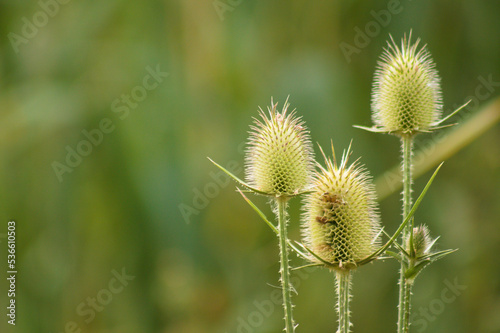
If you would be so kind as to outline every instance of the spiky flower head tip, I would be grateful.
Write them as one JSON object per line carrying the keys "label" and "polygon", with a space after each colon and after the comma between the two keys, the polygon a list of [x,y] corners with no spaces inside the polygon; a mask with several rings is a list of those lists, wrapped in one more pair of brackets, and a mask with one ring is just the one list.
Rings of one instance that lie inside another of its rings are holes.
{"label": "spiky flower head tip", "polygon": [[420,38],[412,45],[410,32],[409,37],[404,36],[401,42],[401,47],[397,46],[391,36],[391,40],[381,56],[374,77],[372,96],[372,120],[380,130],[403,135],[416,133],[430,130],[437,124],[442,112],[442,97],[439,77],[433,61],[425,45],[419,49]]}
{"label": "spiky flower head tip", "polygon": [[287,99],[281,112],[277,112],[277,105],[271,99],[271,107],[268,107],[268,115],[259,109],[262,120],[255,119],[255,126],[251,126],[251,129],[246,157],[246,174],[249,185],[268,195],[278,197],[290,197],[296,195],[305,190],[310,183],[313,169],[313,152],[309,134],[302,119],[296,116],[295,110],[287,114],[289,105]]}
{"label": "spiky flower head tip", "polygon": [[[315,175],[313,192],[306,196],[303,217],[303,234],[306,245],[330,268],[348,270],[355,268],[360,261],[373,253],[379,247],[378,237],[380,229],[380,220],[375,195],[375,191],[368,173],[357,161],[348,166],[348,160],[350,153],[350,148],[345,152],[338,166],[332,144],[333,162],[325,156],[326,168],[318,165],[320,169]],[[319,258],[313,257],[312,261],[319,262]]]}

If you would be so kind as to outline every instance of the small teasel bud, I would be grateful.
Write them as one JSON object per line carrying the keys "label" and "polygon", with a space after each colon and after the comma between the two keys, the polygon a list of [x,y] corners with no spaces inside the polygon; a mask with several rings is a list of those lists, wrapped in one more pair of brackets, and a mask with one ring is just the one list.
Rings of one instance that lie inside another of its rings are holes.
{"label": "small teasel bud", "polygon": [[442,112],[442,96],[440,86],[440,80],[434,63],[425,45],[418,50],[419,38],[412,46],[410,33],[409,37],[403,36],[400,49],[391,37],[391,41],[379,60],[377,69],[375,73],[372,95],[372,119],[376,126],[385,131],[400,134],[414,134],[418,132],[430,130],[440,117]]}
{"label": "small teasel bud", "polygon": [[262,120],[255,119],[255,126],[251,126],[250,135],[246,157],[246,174],[249,185],[271,196],[278,197],[282,196],[287,197],[295,195],[304,190],[310,183],[313,170],[313,153],[309,133],[300,117],[296,117],[295,110],[287,114],[289,105],[287,99],[281,112],[277,112],[277,105],[271,99],[271,107],[268,107],[269,117],[261,109],[259,110]]}
{"label": "small teasel bud", "polygon": [[413,250],[411,247],[409,238],[407,239],[406,250],[410,253],[415,255],[415,258],[418,258],[429,253],[431,249],[429,248],[433,245],[433,240],[431,239],[430,234],[428,229],[426,225],[422,225],[413,228],[413,239],[412,237],[413,245]]}
{"label": "small teasel bud", "polygon": [[[306,243],[312,251],[323,260],[331,264],[331,268],[347,270],[355,268],[358,262],[370,255],[378,248],[378,233],[380,229],[380,220],[375,195],[375,191],[368,173],[364,168],[356,162],[347,167],[350,150],[344,153],[340,165],[338,165],[333,154],[333,162],[325,157],[326,168],[319,165],[320,170],[315,174],[313,192],[307,195],[305,200],[303,218],[303,235]],[[318,261],[316,257],[311,261]]]}

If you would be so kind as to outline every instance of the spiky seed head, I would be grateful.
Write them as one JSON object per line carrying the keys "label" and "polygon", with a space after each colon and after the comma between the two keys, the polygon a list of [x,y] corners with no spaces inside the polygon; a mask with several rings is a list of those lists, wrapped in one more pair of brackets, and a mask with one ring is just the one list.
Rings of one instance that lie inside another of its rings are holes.
{"label": "spiky seed head", "polygon": [[[325,158],[326,168],[318,165],[320,170],[315,173],[312,192],[306,196],[303,217],[303,234],[305,242],[313,252],[326,262],[330,263],[333,268],[347,270],[355,268],[358,262],[370,255],[379,247],[378,234],[380,230],[380,220],[375,195],[375,191],[368,172],[357,161],[347,166],[350,149],[344,153],[339,166],[336,161],[332,145],[333,160]],[[311,258],[312,261],[318,262],[318,258]]]}
{"label": "spiky seed head", "polygon": [[415,253],[415,257],[418,258],[429,253],[431,249],[428,246],[432,244],[432,240],[429,231],[426,225],[422,225],[413,228],[413,251],[411,251],[410,246],[410,241],[408,237],[406,246],[406,250],[411,253]]}
{"label": "spiky seed head", "polygon": [[272,196],[278,197],[283,196],[292,196],[306,189],[311,180],[313,169],[313,152],[309,134],[302,119],[296,116],[295,110],[287,114],[289,105],[287,99],[281,112],[277,112],[277,105],[271,99],[271,107],[268,107],[268,116],[260,108],[259,112],[262,119],[255,119],[255,126],[251,126],[251,129],[246,157],[246,174],[249,185]]}
{"label": "spiky seed head", "polygon": [[418,50],[419,39],[412,45],[410,32],[409,39],[405,35],[399,48],[392,38],[379,60],[377,69],[375,73],[372,94],[372,119],[376,126],[388,132],[399,134],[412,134],[428,130],[440,118],[442,111],[442,97],[439,77],[433,61],[425,45]]}

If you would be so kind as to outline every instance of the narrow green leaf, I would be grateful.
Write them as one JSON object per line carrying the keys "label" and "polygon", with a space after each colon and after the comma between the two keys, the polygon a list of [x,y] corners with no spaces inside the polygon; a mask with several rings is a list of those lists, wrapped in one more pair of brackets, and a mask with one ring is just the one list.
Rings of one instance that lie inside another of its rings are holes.
{"label": "narrow green leaf", "polygon": [[414,280],[416,277],[427,265],[431,263],[430,261],[424,261],[422,262],[421,262],[415,266],[405,271],[405,276],[407,280]]}
{"label": "narrow green leaf", "polygon": [[422,191],[409,213],[400,226],[391,238],[387,243],[372,254],[366,258],[359,262],[360,265],[365,264],[371,261],[383,252],[390,246],[392,245],[414,214],[416,210],[420,204],[433,181],[444,162],[442,162],[437,168]]}
{"label": "narrow green leaf", "polygon": [[432,127],[427,131],[423,131],[421,132],[427,133],[431,133],[431,132],[447,128],[452,127],[458,125],[458,123],[450,123],[452,124],[448,124],[440,126],[436,126]]}
{"label": "narrow green leaf", "polygon": [[243,193],[238,187],[237,189],[238,191],[242,196],[247,203],[253,208],[266,224],[270,227],[273,232],[277,235],[279,234],[279,232],[275,225],[267,219],[267,218],[261,210],[249,199]]}
{"label": "narrow green leaf", "polygon": [[377,240],[380,236],[380,235],[384,233],[384,234],[388,236],[389,235],[385,232],[383,226],[378,233],[374,238],[374,240]]}
{"label": "narrow green leaf", "polygon": [[452,117],[468,105],[471,101],[470,99],[469,101],[464,104],[451,113],[450,114],[439,121],[433,124],[433,130],[435,126],[438,126],[446,121]]}
{"label": "narrow green leaf", "polygon": [[[238,187],[237,189],[240,194],[241,194],[244,199],[261,218],[271,229],[278,237],[279,233],[279,232],[274,224],[268,220],[264,213],[247,197],[244,194]],[[309,257],[303,252],[296,247],[295,246],[288,238],[287,240],[288,245],[297,253],[297,254],[305,259],[309,259]]]}
{"label": "narrow green leaf", "polygon": [[447,255],[457,251],[459,249],[448,249],[450,250],[445,250],[430,254],[422,257],[422,259],[427,260],[431,260],[431,262],[437,261]]}
{"label": "narrow green leaf", "polygon": [[263,195],[269,196],[269,194],[265,192],[261,191],[250,186],[236,176],[220,165],[215,162],[211,159],[207,157],[212,163],[224,172],[234,180],[242,186],[243,186],[256,193]]}
{"label": "narrow green leaf", "polygon": [[299,246],[303,248],[317,259],[327,266],[331,266],[332,265],[328,262],[324,260],[302,243],[296,242]]}
{"label": "narrow green leaf", "polygon": [[291,240],[287,239],[287,242],[290,247],[300,256],[304,259],[306,260],[310,260],[310,258],[307,254],[300,250],[293,244]]}
{"label": "narrow green leaf", "polygon": [[[396,242],[395,241],[392,245],[394,246],[402,253],[406,256],[406,258],[410,259],[410,256],[402,246]],[[389,236],[384,230],[384,234],[389,238],[391,238],[390,234]],[[387,251],[386,252],[387,254]]]}
{"label": "narrow green leaf", "polygon": [[311,267],[315,267],[322,266],[320,267],[325,266],[321,263],[312,263],[314,264],[309,264],[298,267],[291,268],[292,271],[298,270]]}
{"label": "narrow green leaf", "polygon": [[398,253],[388,250],[386,250],[385,253],[390,256],[394,258],[399,261],[403,261],[403,259]]}
{"label": "narrow green leaf", "polygon": [[424,251],[425,252],[429,252],[432,248],[436,242],[440,237],[439,235],[438,237],[433,240],[427,247]]}
{"label": "narrow green leaf", "polygon": [[367,131],[375,133],[389,133],[389,132],[380,128],[374,127],[368,127],[356,125],[353,125],[353,127]]}

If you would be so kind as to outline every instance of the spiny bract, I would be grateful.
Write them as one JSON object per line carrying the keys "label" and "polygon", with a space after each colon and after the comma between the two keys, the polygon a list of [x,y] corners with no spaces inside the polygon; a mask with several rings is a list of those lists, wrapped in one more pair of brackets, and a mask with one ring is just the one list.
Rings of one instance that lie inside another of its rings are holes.
{"label": "spiny bract", "polygon": [[412,134],[430,129],[438,120],[442,112],[442,99],[440,85],[440,79],[430,55],[425,46],[418,50],[419,38],[414,45],[410,45],[411,37],[411,32],[409,38],[403,37],[400,49],[391,37],[392,44],[388,42],[388,48],[384,50],[375,73],[372,95],[372,119],[376,126],[385,131],[401,134]]}
{"label": "spiny bract", "polygon": [[313,167],[313,151],[311,145],[309,133],[300,117],[296,117],[295,111],[287,114],[289,104],[287,99],[281,113],[277,111],[277,105],[271,99],[271,107],[268,107],[269,117],[259,108],[259,112],[262,120],[255,119],[255,126],[251,126],[251,129],[246,158],[246,174],[249,185],[271,196],[278,197],[282,196],[286,197],[295,195],[304,190],[310,184]]}
{"label": "spiny bract", "polygon": [[[319,165],[320,171],[315,174],[313,192],[306,196],[303,217],[303,235],[306,243],[312,251],[322,259],[330,264],[332,268],[336,268],[348,270],[355,268],[358,262],[370,255],[378,248],[378,234],[380,230],[380,220],[373,186],[368,172],[356,162],[347,167],[350,148],[344,153],[341,163],[337,165],[332,145],[333,162],[325,157],[326,169]],[[318,262],[316,258],[311,259]]]}

